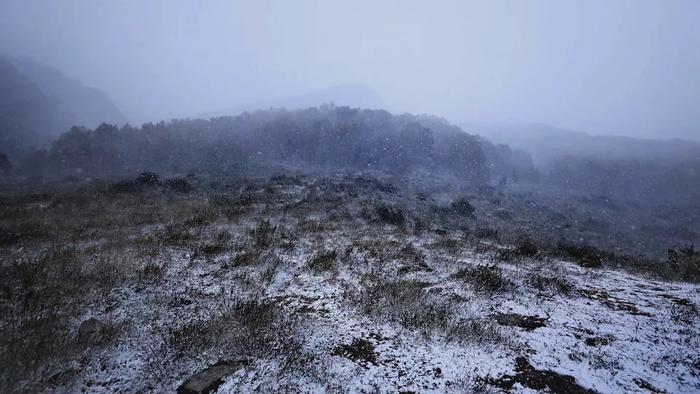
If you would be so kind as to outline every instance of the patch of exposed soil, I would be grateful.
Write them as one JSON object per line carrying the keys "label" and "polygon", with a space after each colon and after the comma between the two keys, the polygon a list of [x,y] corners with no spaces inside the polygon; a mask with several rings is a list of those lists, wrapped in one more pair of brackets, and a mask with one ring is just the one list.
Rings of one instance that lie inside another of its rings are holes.
{"label": "patch of exposed soil", "polygon": [[600,337],[588,337],[590,338],[586,338],[584,342],[588,346],[596,347],[609,345],[612,341],[610,338]]}
{"label": "patch of exposed soil", "polygon": [[356,338],[349,344],[343,344],[334,348],[331,354],[349,359],[360,364],[368,363],[370,364],[377,365],[377,357],[378,355],[375,351],[375,346],[369,341],[364,339]]}
{"label": "patch of exposed soil", "polygon": [[606,306],[613,310],[629,313],[633,315],[646,316],[651,316],[649,313],[639,310],[637,306],[630,302],[611,295],[603,290],[593,288],[581,289],[581,294],[586,297],[600,302]]}
{"label": "patch of exposed soil", "polygon": [[688,299],[672,296],[674,295],[666,294],[661,294],[660,296],[669,300],[677,305],[681,306],[685,306],[694,307],[694,306]]}
{"label": "patch of exposed soil", "polygon": [[666,391],[657,388],[648,382],[643,379],[639,378],[635,378],[637,379],[634,379],[634,383],[641,388],[651,393],[659,394],[664,393],[666,393]]}
{"label": "patch of exposed soil", "polygon": [[572,376],[560,374],[550,370],[539,370],[533,367],[525,357],[517,357],[516,362],[515,375],[504,375],[497,379],[489,378],[485,379],[485,383],[507,391],[512,390],[515,384],[519,384],[527,388],[535,390],[547,390],[552,393],[557,394],[587,394],[596,393],[595,391],[581,386],[576,383],[576,379]]}
{"label": "patch of exposed soil", "polygon": [[499,325],[506,326],[513,326],[522,328],[528,331],[531,331],[537,328],[544,327],[547,320],[546,318],[537,316],[530,316],[517,314],[511,313],[513,314],[498,314],[494,316],[495,319]]}

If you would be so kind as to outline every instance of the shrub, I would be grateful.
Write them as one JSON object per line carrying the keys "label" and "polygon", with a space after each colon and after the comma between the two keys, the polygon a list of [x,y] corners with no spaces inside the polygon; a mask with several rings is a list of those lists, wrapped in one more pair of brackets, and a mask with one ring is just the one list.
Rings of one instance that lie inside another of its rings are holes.
{"label": "shrub", "polygon": [[337,252],[334,250],[330,251],[326,251],[319,253],[312,258],[308,264],[311,269],[317,272],[321,272],[328,271],[334,268],[337,256]]}
{"label": "shrub", "polygon": [[44,238],[50,235],[50,230],[43,222],[36,220],[23,220],[12,223],[8,226],[4,226],[0,227],[0,246],[8,246],[23,242]]}
{"label": "shrub", "polygon": [[450,207],[453,211],[459,215],[464,216],[470,216],[474,213],[475,209],[466,198],[459,198],[451,203]]}
{"label": "shrub", "polygon": [[581,267],[598,268],[602,266],[605,253],[594,247],[589,245],[575,245],[563,243],[559,243],[557,247],[558,252],[575,259]]}
{"label": "shrub", "polygon": [[695,282],[700,281],[700,252],[694,250],[694,245],[690,245],[679,248],[678,250],[672,249],[668,249],[668,262],[673,275],[680,279]]}
{"label": "shrub", "polygon": [[402,226],[405,222],[405,217],[403,211],[399,208],[385,205],[381,205],[375,209],[375,211],[380,221],[389,224],[398,226]]}
{"label": "shrub", "polygon": [[159,175],[154,172],[146,171],[138,175],[135,181],[138,183],[150,186],[157,185],[159,182]]}
{"label": "shrub", "polygon": [[486,227],[476,227],[476,228],[473,233],[477,238],[484,239],[498,239],[498,231],[494,229]]}
{"label": "shrub", "polygon": [[275,302],[266,300],[253,299],[223,306],[217,316],[210,320],[197,321],[175,328],[168,328],[165,333],[164,352],[174,353],[176,361],[183,356],[202,356],[215,349],[225,352],[224,356],[235,358],[243,357],[280,358],[283,363],[292,362],[302,353],[301,345],[295,340],[297,322],[290,316]]}
{"label": "shrub", "polygon": [[12,167],[10,162],[6,155],[4,153],[0,152],[0,173],[3,174],[8,174],[10,171],[11,167]]}
{"label": "shrub", "polygon": [[393,257],[397,259],[405,262],[412,263],[418,265],[424,265],[424,261],[425,257],[422,251],[418,249],[411,244],[407,243],[394,253]]}
{"label": "shrub", "polygon": [[367,363],[377,365],[377,354],[375,351],[374,345],[369,341],[362,339],[356,338],[349,344],[343,344],[336,346],[331,353],[336,356],[344,357],[356,362]]}
{"label": "shrub", "polygon": [[165,226],[162,231],[159,232],[159,238],[160,238],[167,243],[172,244],[181,245],[187,241],[193,240],[195,237],[190,231],[188,227],[182,224],[174,223]]}
{"label": "shrub", "polygon": [[153,262],[149,262],[140,270],[139,275],[140,279],[148,281],[157,281],[163,278],[166,272],[166,269],[164,265],[158,264]]}
{"label": "shrub", "polygon": [[142,190],[142,184],[132,180],[125,181],[120,181],[113,184],[109,186],[109,191],[113,193],[125,193],[129,194],[136,193]]}
{"label": "shrub", "polygon": [[398,281],[378,283],[363,290],[357,300],[363,313],[372,316],[380,316],[392,322],[397,323],[408,329],[421,331],[425,334],[429,334],[431,330],[440,330],[450,339],[480,343],[484,342],[493,343],[504,341],[499,331],[488,322],[477,319],[461,319],[456,314],[453,302],[449,300],[442,300],[426,291],[428,283],[412,280],[402,280]]}
{"label": "shrub", "polygon": [[354,183],[358,186],[365,189],[371,190],[375,190],[380,192],[389,194],[393,194],[397,193],[398,189],[393,185],[389,183],[383,183],[375,179],[359,176],[354,179]]}
{"label": "shrub", "polygon": [[259,260],[260,256],[260,252],[244,252],[237,255],[232,259],[231,264],[236,267],[241,266],[248,266],[257,264]]}
{"label": "shrub", "polygon": [[183,193],[188,193],[193,190],[193,186],[183,178],[173,178],[175,179],[170,179],[165,182],[166,186],[170,189],[176,192]]}
{"label": "shrub", "polygon": [[533,241],[529,239],[525,239],[519,243],[516,249],[518,255],[525,257],[532,257],[536,256],[539,252],[537,245]]}
{"label": "shrub", "polygon": [[529,273],[527,284],[536,289],[542,292],[549,293],[555,293],[567,295],[571,293],[574,287],[573,283],[564,276],[554,272],[547,272],[547,274],[534,270]]}
{"label": "shrub", "polygon": [[486,264],[467,268],[460,270],[455,276],[455,277],[471,284],[475,290],[493,295],[494,294],[503,291],[511,286],[512,284],[504,275],[500,267],[495,264]]}
{"label": "shrub", "polygon": [[264,249],[268,247],[272,244],[276,230],[277,230],[276,226],[271,225],[271,223],[267,220],[261,220],[256,223],[256,225],[250,232],[254,242],[256,248],[260,249]]}
{"label": "shrub", "polygon": [[360,297],[360,305],[364,313],[368,315],[377,315],[412,329],[423,329],[446,325],[448,311],[438,311],[439,306],[429,302],[423,289],[429,285],[424,282],[409,280],[402,280],[388,283],[379,283],[364,290]]}

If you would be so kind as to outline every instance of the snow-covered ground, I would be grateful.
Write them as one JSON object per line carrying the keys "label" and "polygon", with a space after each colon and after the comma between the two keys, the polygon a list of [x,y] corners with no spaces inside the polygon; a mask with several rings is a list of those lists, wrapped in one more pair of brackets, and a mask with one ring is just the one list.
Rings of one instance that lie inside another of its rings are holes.
{"label": "snow-covered ground", "polygon": [[[234,220],[217,219],[207,225],[206,234],[229,233],[224,250],[201,254],[188,247],[168,245],[151,259],[164,269],[157,276],[123,281],[87,305],[83,314],[74,318],[75,331],[90,317],[117,328],[117,338],[66,364],[52,367],[45,392],[172,392],[192,376],[214,364],[236,357],[246,358],[246,366],[226,376],[216,390],[220,393],[259,392],[472,392],[476,391],[629,392],[700,392],[700,285],[664,282],[617,270],[581,267],[574,263],[540,256],[504,260],[496,258],[500,243],[472,239],[459,230],[442,231],[438,228],[410,231],[403,226],[379,223],[363,215],[367,201],[322,200],[311,208],[301,208],[307,189],[296,185],[281,189],[273,201],[258,204],[253,211]],[[247,321],[255,317],[230,314],[245,299],[273,306],[269,329]],[[252,239],[262,220],[269,220],[274,229],[269,245],[254,247]],[[133,233],[145,237],[164,228],[158,224]],[[312,262],[324,252],[335,252],[318,264]],[[246,333],[269,337],[261,342]],[[248,354],[235,346],[250,346]],[[496,281],[495,287],[479,281]],[[241,257],[256,250],[247,260]]]}
{"label": "snow-covered ground", "polygon": [[[454,312],[468,318],[489,320],[502,313],[544,318],[543,326],[532,329],[494,325],[494,340],[452,339],[438,329],[431,331],[413,330],[381,317],[364,314],[348,295],[366,286],[392,280],[402,262],[396,259],[380,263],[369,260],[362,263],[358,253],[329,272],[315,273],[306,264],[313,255],[314,242],[300,242],[297,251],[280,257],[283,262],[259,297],[277,301],[286,312],[301,319],[297,334],[311,362],[298,370],[283,371],[274,359],[255,360],[247,367],[228,377],[218,392],[274,391],[327,392],[468,392],[480,389],[500,390],[490,383],[505,375],[513,375],[517,356],[525,356],[534,368],[574,377],[577,385],[603,393],[643,391],[697,392],[700,388],[700,327],[695,305],[700,305],[700,288],[696,285],[658,282],[619,271],[581,268],[572,263],[557,261],[523,261],[498,263],[515,287],[493,295],[476,292],[468,284],[453,275],[462,268],[490,263],[492,256],[466,252],[448,257],[427,249],[431,238],[411,237],[407,241],[426,253],[424,270],[407,274],[404,279],[426,284],[423,291],[435,296],[435,300],[456,300]],[[211,363],[206,356],[186,362],[179,379],[165,372],[165,381],[148,381],[154,377],[142,375],[150,354],[144,351],[159,325],[203,317],[225,297],[245,296],[237,276],[220,268],[224,256],[215,261],[190,261],[184,258],[170,265],[166,280],[156,288],[119,288],[109,297],[118,298],[116,309],[106,313],[109,304],[93,311],[96,316],[108,315],[114,323],[124,319],[139,322],[125,342],[101,352],[105,371],[85,371],[84,376],[105,391],[131,391],[135,388],[172,389]],[[571,282],[573,288],[569,294],[552,294],[532,289],[525,284],[532,270],[546,274],[553,265],[558,276]],[[372,357],[351,358],[336,349],[369,344]],[[161,302],[195,295],[186,308],[177,309],[161,308]],[[350,242],[336,232],[324,239],[323,244],[327,250]],[[75,386],[97,391],[95,384],[78,380]],[[264,267],[245,268],[252,277]],[[513,391],[528,391],[521,383],[514,384]],[[367,274],[373,270],[376,283],[367,282]]]}

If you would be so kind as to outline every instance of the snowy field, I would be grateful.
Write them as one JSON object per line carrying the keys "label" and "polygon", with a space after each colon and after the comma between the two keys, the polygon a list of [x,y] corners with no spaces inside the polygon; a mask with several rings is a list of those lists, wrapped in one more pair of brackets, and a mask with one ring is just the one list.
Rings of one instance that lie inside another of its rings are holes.
{"label": "snowy field", "polygon": [[[433,209],[377,181],[346,182],[345,178],[317,181],[281,177],[276,182],[222,185],[219,193],[179,195],[146,190],[138,194],[57,202],[44,195],[16,206],[15,215],[29,221],[38,210],[46,232],[62,231],[57,240],[36,239],[3,247],[3,352],[3,391],[30,392],[265,392],[438,393],[447,392],[646,392],[691,393],[700,391],[700,285],[668,281],[611,267],[585,268],[575,261],[538,251],[517,253],[513,245],[495,235],[476,235],[471,214]],[[70,225],[57,218],[73,213]]]}

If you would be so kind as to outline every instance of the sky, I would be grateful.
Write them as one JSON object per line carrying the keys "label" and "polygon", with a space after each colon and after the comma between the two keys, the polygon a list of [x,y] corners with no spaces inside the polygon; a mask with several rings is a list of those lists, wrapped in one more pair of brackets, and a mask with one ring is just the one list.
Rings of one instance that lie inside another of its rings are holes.
{"label": "sky", "polygon": [[361,84],[375,90],[390,111],[434,114],[455,122],[537,122],[599,134],[615,134],[642,137],[700,139],[700,0],[650,0],[390,1],[300,1],[61,0],[0,0],[0,52],[13,56],[26,56],[54,67],[65,74],[106,92],[132,121],[139,122],[188,116],[345,84]]}

